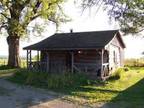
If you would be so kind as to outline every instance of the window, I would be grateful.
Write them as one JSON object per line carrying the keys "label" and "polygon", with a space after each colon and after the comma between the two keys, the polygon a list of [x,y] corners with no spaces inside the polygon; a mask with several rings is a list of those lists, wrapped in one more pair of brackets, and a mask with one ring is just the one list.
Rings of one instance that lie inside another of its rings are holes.
{"label": "window", "polygon": [[117,63],[117,56],[115,51],[113,51],[113,59],[114,63]]}

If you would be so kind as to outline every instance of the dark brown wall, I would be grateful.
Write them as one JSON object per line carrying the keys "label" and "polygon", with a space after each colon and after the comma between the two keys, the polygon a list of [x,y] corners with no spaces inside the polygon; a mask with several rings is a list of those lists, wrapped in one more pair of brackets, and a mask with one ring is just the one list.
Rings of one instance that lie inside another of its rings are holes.
{"label": "dark brown wall", "polygon": [[[81,72],[82,72],[91,76],[95,76],[96,78],[96,76],[101,73],[99,73],[101,69],[101,52],[103,51],[96,49],[98,50],[79,50],[73,51],[74,57],[74,70],[76,71],[75,67]],[[49,71],[53,73],[60,73],[67,72],[71,71],[71,66],[72,60],[71,55],[71,51],[46,51],[48,52],[49,60]],[[105,63],[108,62],[108,58],[107,53],[108,52],[104,53],[104,61]],[[42,52],[44,54],[41,54],[46,56],[46,52]],[[44,57],[42,58],[46,58],[48,57]],[[46,61],[45,59],[44,61]]]}
{"label": "dark brown wall", "polygon": [[101,65],[101,50],[82,50],[75,52],[74,57],[74,65],[82,72],[88,75],[96,77],[98,74],[99,71],[100,73]]}
{"label": "dark brown wall", "polygon": [[54,52],[49,52],[49,66],[50,72],[55,72],[59,73],[64,72],[67,70],[67,59],[68,53],[65,51],[52,51]]}

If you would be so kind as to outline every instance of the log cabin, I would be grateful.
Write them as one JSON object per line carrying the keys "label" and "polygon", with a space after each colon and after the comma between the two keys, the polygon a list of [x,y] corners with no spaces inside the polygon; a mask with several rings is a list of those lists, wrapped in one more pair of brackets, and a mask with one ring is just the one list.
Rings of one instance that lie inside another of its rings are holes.
{"label": "log cabin", "polygon": [[[26,47],[23,49],[27,50],[27,65],[28,69],[32,69],[44,71],[52,73],[57,73],[70,72],[74,73],[77,72],[81,72],[93,78],[104,78],[110,75],[113,71],[119,67],[123,66],[124,58],[124,51],[125,45],[123,41],[122,37],[119,31],[120,30],[109,30],[105,31],[101,31],[83,32],[57,33],[35,44]],[[32,56],[31,52],[34,50],[37,51],[37,59],[36,61],[32,61]]]}

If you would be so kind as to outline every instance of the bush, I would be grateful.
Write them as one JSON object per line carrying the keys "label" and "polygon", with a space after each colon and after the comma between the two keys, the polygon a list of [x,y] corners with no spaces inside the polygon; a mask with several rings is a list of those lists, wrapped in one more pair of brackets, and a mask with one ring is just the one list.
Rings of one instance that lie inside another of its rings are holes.
{"label": "bush", "polygon": [[129,67],[125,67],[123,68],[125,72],[129,71],[131,69]]}
{"label": "bush", "polygon": [[27,71],[26,73],[25,69],[19,69],[21,70],[16,70],[15,74],[11,77],[8,79],[8,80],[19,83],[20,84],[24,84],[25,81],[28,76]]}
{"label": "bush", "polygon": [[116,80],[121,78],[124,72],[125,72],[129,69],[127,68],[120,68],[118,69],[111,75],[109,79],[112,80]]}
{"label": "bush", "polygon": [[65,74],[52,74],[45,72],[38,72],[23,70],[17,72],[8,80],[10,80],[14,82],[23,84],[28,85],[32,85],[32,86],[45,88],[52,89],[56,89],[54,90],[59,89],[57,90],[61,89],[65,89],[73,87],[73,88],[76,87],[84,85],[88,85],[91,81],[87,79],[87,77],[85,75],[81,74],[63,73]]}
{"label": "bush", "polygon": [[5,65],[1,65],[0,67],[0,71],[1,70],[13,69],[12,67]]}

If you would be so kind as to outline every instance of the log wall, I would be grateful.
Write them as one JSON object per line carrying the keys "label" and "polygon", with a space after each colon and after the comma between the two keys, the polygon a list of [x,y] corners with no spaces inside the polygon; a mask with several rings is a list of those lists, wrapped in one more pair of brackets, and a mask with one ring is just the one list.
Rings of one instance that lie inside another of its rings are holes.
{"label": "log wall", "polygon": [[[46,55],[48,52],[49,60],[49,72],[53,73],[57,73],[70,72],[72,68],[72,57],[71,52],[73,52],[73,71],[76,72],[81,72],[90,76],[96,77],[101,75],[102,60],[101,59],[102,55],[102,50],[98,49],[96,51],[96,49],[94,50],[84,50],[68,51],[46,51],[40,53],[42,53],[41,55],[45,57],[41,57],[41,61],[44,62],[45,62],[47,58]],[[103,63],[107,63],[108,65],[108,51],[105,50],[104,52],[103,59]]]}

